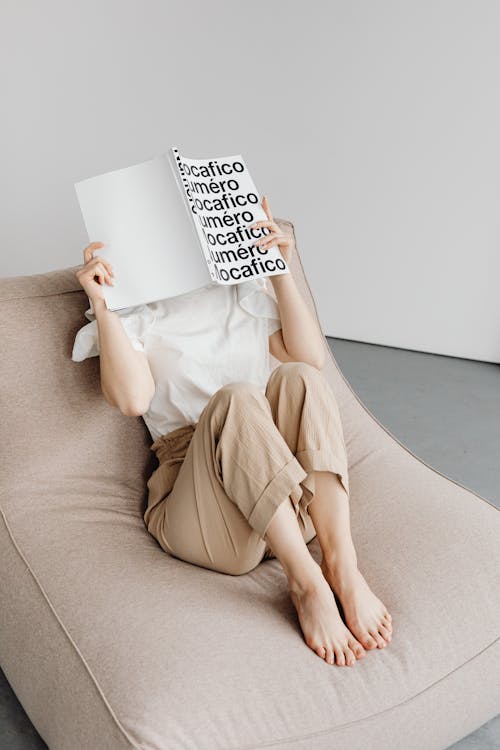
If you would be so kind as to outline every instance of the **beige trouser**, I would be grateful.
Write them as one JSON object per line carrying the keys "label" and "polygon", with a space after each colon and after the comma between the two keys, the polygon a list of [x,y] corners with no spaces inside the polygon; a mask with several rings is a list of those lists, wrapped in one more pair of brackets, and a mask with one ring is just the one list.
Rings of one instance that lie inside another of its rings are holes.
{"label": "beige trouser", "polygon": [[148,505],[143,517],[147,528],[166,552],[185,561],[221,572],[237,575],[251,571],[262,559],[276,557],[263,537],[278,506],[287,498],[291,501],[305,542],[312,541],[316,533],[307,508],[314,495],[314,470],[331,471],[338,474],[349,496],[347,456],[338,404],[331,388],[321,371],[304,362],[287,362],[277,366],[270,375],[264,394],[256,384],[241,381],[225,385],[212,395],[196,424],[182,427],[157,438],[151,446],[160,463],[148,480]]}

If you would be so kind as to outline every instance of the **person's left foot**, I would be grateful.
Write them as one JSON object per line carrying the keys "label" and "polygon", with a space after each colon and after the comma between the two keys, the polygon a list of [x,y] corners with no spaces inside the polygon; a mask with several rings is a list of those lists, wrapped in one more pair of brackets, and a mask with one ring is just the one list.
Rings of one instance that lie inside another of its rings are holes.
{"label": "person's left foot", "polygon": [[329,567],[324,558],[321,563],[323,574],[332,589],[340,600],[344,614],[345,622],[350,631],[366,649],[383,648],[389,643],[392,637],[392,617],[385,606],[373,593],[356,565],[349,565],[340,570],[339,565],[335,568]]}

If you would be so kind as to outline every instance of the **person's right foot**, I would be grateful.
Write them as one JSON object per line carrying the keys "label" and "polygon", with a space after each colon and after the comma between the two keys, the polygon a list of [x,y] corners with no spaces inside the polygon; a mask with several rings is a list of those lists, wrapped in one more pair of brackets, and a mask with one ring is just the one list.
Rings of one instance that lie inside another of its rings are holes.
{"label": "person's right foot", "polygon": [[312,574],[308,582],[301,585],[290,583],[290,595],[297,612],[301,628],[307,645],[329,664],[353,666],[357,658],[363,658],[366,652],[364,648],[342,621],[333,592],[323,575],[319,564],[317,573]]}

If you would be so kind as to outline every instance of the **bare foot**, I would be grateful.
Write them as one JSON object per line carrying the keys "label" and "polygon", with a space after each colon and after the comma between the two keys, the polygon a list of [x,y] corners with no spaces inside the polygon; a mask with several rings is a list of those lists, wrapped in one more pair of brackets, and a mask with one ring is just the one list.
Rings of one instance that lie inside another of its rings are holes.
{"label": "bare foot", "polygon": [[357,658],[364,658],[366,651],[342,621],[333,593],[318,565],[318,572],[313,574],[307,584],[300,585],[290,582],[290,595],[297,612],[306,643],[313,650],[328,663],[332,664],[353,666]]}
{"label": "bare foot", "polygon": [[383,648],[389,643],[392,637],[392,617],[385,606],[373,593],[356,565],[350,564],[342,568],[338,566],[331,568],[323,558],[320,566],[324,577],[338,597],[341,603],[346,624],[351,632],[366,649]]}

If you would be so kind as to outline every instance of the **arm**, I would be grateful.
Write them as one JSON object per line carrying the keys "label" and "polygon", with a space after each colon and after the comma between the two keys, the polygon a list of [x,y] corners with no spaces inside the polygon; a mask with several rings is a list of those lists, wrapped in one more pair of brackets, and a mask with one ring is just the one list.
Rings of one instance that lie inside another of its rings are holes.
{"label": "arm", "polygon": [[101,388],[106,401],[127,416],[138,416],[146,413],[155,391],[155,382],[145,353],[134,349],[118,315],[106,307],[102,289],[104,283],[113,284],[113,271],[109,261],[93,254],[94,250],[104,245],[96,241],[84,249],[84,265],[76,273],[77,278],[91,300],[97,322],[99,342]]}
{"label": "arm", "polygon": [[[311,312],[297,287],[294,277],[290,274],[279,274],[268,277],[272,284],[276,295],[282,326],[281,330],[274,332],[269,338],[269,347],[271,354],[281,361],[300,361],[308,363],[320,370],[325,364],[325,340]],[[272,216],[267,198],[263,197],[262,206],[269,220],[256,222],[252,227],[267,227],[272,232],[256,241],[255,245],[265,250],[276,244],[288,265],[294,247],[293,237],[282,233]]]}
{"label": "arm", "polygon": [[103,299],[97,299],[93,303],[98,327],[99,339],[101,387],[104,397],[111,405],[119,408],[122,413],[128,416],[138,416],[144,414],[147,410],[155,392],[155,383],[145,353],[134,349],[117,314],[107,309]]}
{"label": "arm", "polygon": [[276,296],[282,324],[282,328],[272,334],[269,338],[269,345],[271,354],[281,361],[300,361],[308,363],[321,370],[325,363],[324,339],[319,330],[304,299],[301,295],[291,274],[283,274],[270,277]]}

